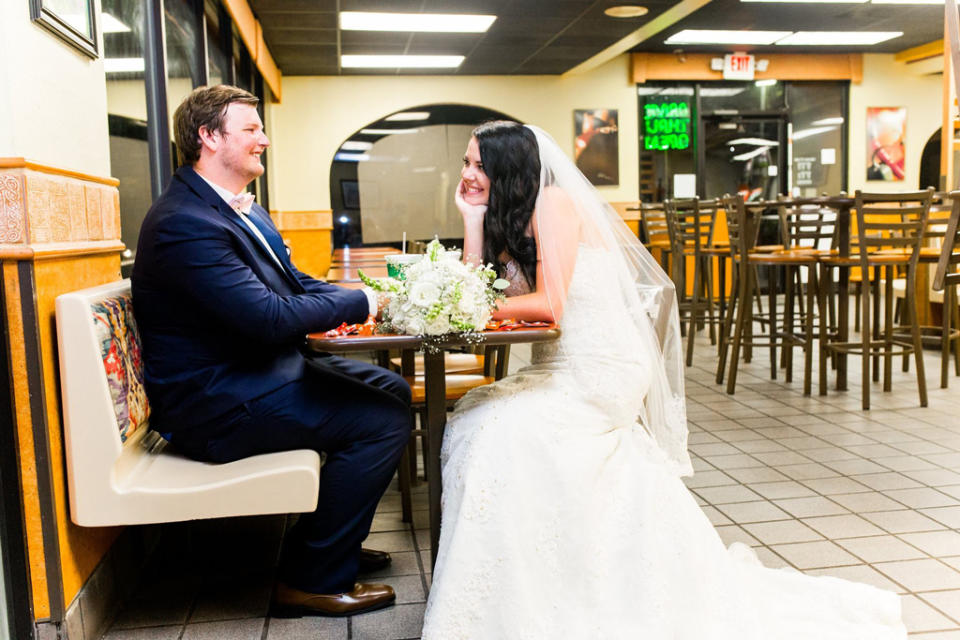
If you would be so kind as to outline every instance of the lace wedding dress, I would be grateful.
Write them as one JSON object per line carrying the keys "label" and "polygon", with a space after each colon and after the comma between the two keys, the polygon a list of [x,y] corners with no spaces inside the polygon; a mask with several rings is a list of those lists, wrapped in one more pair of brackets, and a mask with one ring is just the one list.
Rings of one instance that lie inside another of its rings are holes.
{"label": "lace wedding dress", "polygon": [[534,346],[532,365],[496,383],[469,392],[457,406],[447,426],[442,452],[443,516],[438,558],[425,617],[423,640],[745,640],[884,640],[905,637],[897,595],[868,586],[828,577],[811,577],[792,570],[764,568],[750,549],[740,544],[727,549],[678,476],[674,465],[636,417],[643,414],[638,386],[649,385],[653,360],[617,292],[609,252],[581,245],[568,292],[559,341]]}

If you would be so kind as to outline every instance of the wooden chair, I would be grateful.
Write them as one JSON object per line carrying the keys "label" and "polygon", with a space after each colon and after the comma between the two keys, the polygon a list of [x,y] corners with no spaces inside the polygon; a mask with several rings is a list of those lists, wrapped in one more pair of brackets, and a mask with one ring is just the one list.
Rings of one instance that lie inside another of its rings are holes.
{"label": "wooden chair", "polygon": [[[877,289],[882,283],[884,287],[884,321],[882,330],[871,322],[871,286],[862,287],[861,341],[857,342],[821,341],[821,361],[830,353],[858,354],[862,356],[862,409],[869,410],[871,380],[879,379],[879,359],[884,361],[883,391],[891,390],[892,359],[895,355],[914,354],[920,406],[927,407],[927,394],[923,360],[921,335],[914,296],[907,296],[908,326],[904,328],[909,334],[909,341],[897,336],[893,319],[893,285],[898,269],[905,272],[907,291],[915,291],[917,270],[933,189],[923,191],[895,194],[866,194],[858,190],[854,196],[857,215],[857,254],[849,257],[831,256],[821,259],[825,266],[859,266],[863,274],[875,273]],[[821,396],[826,393],[823,376],[821,376]]]}
{"label": "wooden chair", "polygon": [[666,273],[670,273],[670,259],[671,245],[664,207],[664,203],[640,203],[640,217],[641,229],[645,240],[644,245],[651,253],[659,253],[660,263]]}
{"label": "wooden chair", "polygon": [[[714,311],[712,258],[718,256],[723,257],[729,249],[713,247],[715,223],[720,200],[702,200],[696,198],[690,199],[665,201],[665,214],[673,259],[671,276],[677,288],[680,305],[680,312],[688,314],[686,365],[692,366],[695,333],[698,327],[708,324],[711,344],[716,344],[716,325],[718,321]],[[692,283],[687,280],[687,271],[692,264],[693,270]],[[692,292],[687,294],[688,287]]]}
{"label": "wooden chair", "polygon": [[960,191],[954,191],[949,194],[952,204],[949,217],[946,221],[940,253],[933,281],[933,288],[938,291],[943,291],[943,304],[941,338],[941,388],[948,388],[948,360],[951,342],[954,348],[955,375],[960,375],[960,314],[958,307],[956,285],[960,284],[960,273],[955,265],[960,264]]}
{"label": "wooden chair", "polygon": [[[778,341],[783,349],[789,352],[785,355],[786,381],[792,381],[792,349],[799,345],[804,351],[804,394],[809,396],[812,365],[813,319],[816,289],[808,282],[802,335],[794,331],[793,300],[795,293],[793,289],[794,272],[804,266],[810,274],[815,268],[818,258],[811,252],[780,249],[763,252],[755,251],[756,225],[759,219],[759,212],[748,213],[741,196],[726,196],[722,200],[726,210],[734,277],[734,288],[722,331],[717,374],[717,382],[722,384],[729,351],[729,371],[727,377],[727,394],[734,394],[741,348],[766,346],[770,348],[771,378],[775,379],[778,366],[776,352]],[[776,321],[776,278],[771,277],[768,284],[770,291],[769,326],[766,334],[754,334],[751,329],[754,321],[752,300],[758,291],[756,272],[757,266],[781,267],[787,271],[783,329],[778,332]],[[730,339],[731,324],[734,332]]]}

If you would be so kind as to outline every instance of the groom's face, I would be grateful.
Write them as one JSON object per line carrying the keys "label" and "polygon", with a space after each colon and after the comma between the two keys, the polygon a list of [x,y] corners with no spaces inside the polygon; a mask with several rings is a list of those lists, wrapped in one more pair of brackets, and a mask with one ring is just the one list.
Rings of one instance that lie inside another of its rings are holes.
{"label": "groom's face", "polygon": [[471,205],[486,205],[489,201],[490,180],[484,171],[477,140],[472,137],[468,145],[464,158],[464,163],[461,175],[463,186],[463,200]]}
{"label": "groom's face", "polygon": [[219,141],[217,156],[221,165],[231,173],[248,182],[263,174],[264,170],[260,156],[270,143],[264,132],[262,123],[255,107],[241,103],[233,103],[228,106],[223,123],[223,131],[219,133]]}

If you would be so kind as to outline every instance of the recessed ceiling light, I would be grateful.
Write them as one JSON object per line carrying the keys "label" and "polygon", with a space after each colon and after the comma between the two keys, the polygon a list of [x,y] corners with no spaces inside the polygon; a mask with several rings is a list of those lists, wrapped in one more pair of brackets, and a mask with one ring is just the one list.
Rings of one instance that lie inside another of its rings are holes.
{"label": "recessed ceiling light", "polygon": [[743,92],[746,88],[738,87],[704,87],[700,89],[700,95],[703,97],[711,97],[715,98],[724,97],[732,97],[738,95]]}
{"label": "recessed ceiling light", "polygon": [[726,144],[733,145],[743,144],[757,146],[779,146],[779,142],[762,138],[744,137],[746,138],[738,138],[730,141]]}
{"label": "recessed ceiling light", "polygon": [[344,151],[365,151],[370,149],[374,146],[372,142],[364,141],[348,140],[341,145],[340,149]]}
{"label": "recessed ceiling light", "polygon": [[792,32],[781,31],[718,30],[706,30],[686,29],[671,36],[664,43],[669,44],[719,44],[742,45],[762,45],[771,44],[780,39],[789,36]]}
{"label": "recessed ceiling light", "polygon": [[903,32],[871,32],[867,31],[851,32],[823,31],[799,31],[775,42],[779,45],[821,45],[825,46],[850,45],[871,45],[886,41],[903,35]]}
{"label": "recessed ceiling light", "polygon": [[334,157],[334,161],[349,162],[362,162],[369,161],[370,157],[364,153],[349,153],[337,152]]}
{"label": "recessed ceiling light", "polygon": [[101,12],[101,26],[103,33],[122,33],[131,31],[130,27],[106,11]]}
{"label": "recessed ceiling light", "polygon": [[340,29],[345,30],[377,31],[482,33],[487,31],[496,19],[494,15],[407,13],[370,12],[340,12]]}
{"label": "recessed ceiling light", "polygon": [[409,134],[420,132],[420,128],[403,129],[375,129],[371,128],[369,129],[364,129],[360,130],[360,134],[373,135]]}
{"label": "recessed ceiling light", "polygon": [[635,5],[622,5],[618,6],[613,6],[604,10],[604,14],[610,17],[617,18],[632,18],[642,16],[648,13],[648,9],[646,7]]}
{"label": "recessed ceiling light", "polygon": [[637,94],[640,96],[645,96],[656,95],[660,93],[663,89],[659,87],[637,87]]}
{"label": "recessed ceiling light", "polygon": [[777,79],[762,79],[755,81],[755,86],[759,87],[763,87],[772,86],[777,84]]}
{"label": "recessed ceiling light", "polygon": [[430,112],[404,112],[396,113],[385,118],[386,121],[417,121],[429,119],[430,115]]}
{"label": "recessed ceiling light", "polygon": [[466,56],[458,55],[341,55],[341,66],[345,68],[454,68],[459,66]]}
{"label": "recessed ceiling light", "polygon": [[145,68],[144,58],[104,58],[104,69],[106,73],[130,73],[143,72]]}

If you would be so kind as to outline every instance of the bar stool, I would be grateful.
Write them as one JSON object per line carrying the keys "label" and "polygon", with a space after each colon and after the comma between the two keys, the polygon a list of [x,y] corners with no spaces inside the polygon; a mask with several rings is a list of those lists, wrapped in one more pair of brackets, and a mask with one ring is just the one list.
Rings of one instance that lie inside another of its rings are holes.
{"label": "bar stool", "polygon": [[[665,201],[665,212],[673,259],[672,277],[679,293],[680,313],[688,313],[686,365],[692,366],[695,333],[698,327],[708,325],[711,344],[716,345],[716,325],[718,320],[714,312],[712,258],[726,254],[728,250],[712,246],[719,199],[703,200],[695,197],[691,199]],[[693,277],[691,295],[687,295],[687,270],[692,259]]]}
{"label": "bar stool", "polygon": [[955,375],[960,376],[960,331],[960,312],[958,308],[956,287],[960,282],[960,273],[955,265],[960,264],[960,191],[953,191],[949,195],[952,201],[951,210],[944,233],[942,246],[933,283],[933,289],[943,292],[943,317],[941,337],[941,387],[946,388],[948,384],[948,359],[951,341],[954,347]]}
{"label": "bar stool", "polygon": [[[812,363],[813,325],[814,305],[816,300],[815,287],[808,281],[803,333],[794,332],[793,306],[794,302],[793,272],[804,266],[810,274],[817,264],[817,256],[809,251],[782,249],[766,252],[754,252],[755,227],[759,219],[759,211],[748,213],[741,196],[725,195],[722,200],[727,212],[732,262],[734,266],[734,289],[722,332],[717,374],[717,382],[722,384],[729,348],[731,352],[727,380],[727,393],[732,395],[735,391],[737,372],[741,348],[766,346],[770,348],[771,378],[775,380],[777,368],[776,348],[779,339],[782,349],[789,351],[785,358],[787,382],[792,381],[792,349],[798,345],[804,350],[804,394],[809,396]],[[771,307],[769,311],[769,329],[766,334],[752,334],[754,318],[752,300],[758,289],[756,271],[757,266],[782,267],[787,271],[783,329],[778,332],[776,322],[776,278],[770,278]],[[730,339],[731,325],[734,325],[734,336]]]}
{"label": "bar stool", "polygon": [[640,217],[641,227],[645,240],[644,245],[652,254],[657,250],[660,254],[660,263],[665,272],[670,273],[670,260],[671,246],[664,207],[664,203],[640,203]]}
{"label": "bar stool", "polygon": [[[875,269],[877,287],[884,284],[884,324],[881,335],[878,327],[875,336],[871,319],[871,286],[862,287],[861,324],[861,340],[857,342],[821,341],[821,364],[828,353],[860,354],[862,358],[862,409],[870,409],[870,382],[879,378],[879,358],[884,360],[884,391],[891,390],[892,359],[894,355],[914,353],[920,406],[927,407],[927,394],[922,349],[922,343],[914,296],[906,296],[909,326],[901,328],[910,335],[909,341],[896,336],[893,319],[893,286],[897,268],[905,272],[907,291],[914,291],[921,246],[933,192],[929,190],[897,194],[866,194],[858,190],[855,195],[855,206],[857,213],[858,255],[848,257],[830,256],[821,259],[823,266],[859,266],[864,275]],[[824,376],[821,374],[821,396],[826,393]]]}

